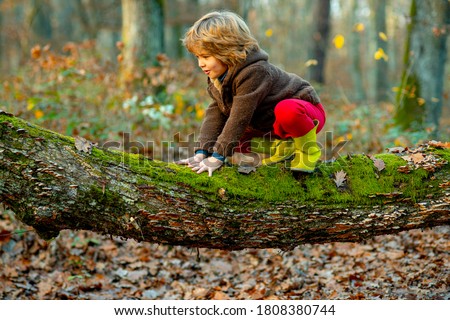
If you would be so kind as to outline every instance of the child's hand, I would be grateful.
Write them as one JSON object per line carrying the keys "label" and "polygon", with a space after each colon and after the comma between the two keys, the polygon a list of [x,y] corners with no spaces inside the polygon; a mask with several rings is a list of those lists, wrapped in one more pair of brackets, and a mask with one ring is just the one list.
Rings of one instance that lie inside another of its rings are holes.
{"label": "child's hand", "polygon": [[194,167],[193,168],[192,170],[197,172],[199,174],[206,171],[208,172],[209,177],[211,177],[213,172],[219,168],[223,165],[223,161],[220,160],[214,157],[209,157],[200,162],[198,166]]}
{"label": "child's hand", "polygon": [[182,159],[175,162],[177,164],[182,165],[186,165],[189,167],[193,167],[191,168],[198,167],[200,163],[200,162],[206,158],[206,155],[202,154],[203,153],[199,153],[194,156],[186,159]]}

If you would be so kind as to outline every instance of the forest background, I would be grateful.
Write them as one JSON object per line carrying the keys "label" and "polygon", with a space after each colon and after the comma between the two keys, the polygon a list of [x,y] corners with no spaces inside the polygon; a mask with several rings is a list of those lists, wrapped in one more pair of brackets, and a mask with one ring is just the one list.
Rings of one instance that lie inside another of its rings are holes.
{"label": "forest background", "polygon": [[[411,146],[430,139],[450,141],[450,109],[449,105],[450,75],[448,44],[449,20],[448,1],[382,0],[208,0],[0,0],[0,108],[46,128],[71,136],[81,136],[101,145],[117,140],[125,151],[138,152],[154,158],[169,161],[185,154],[199,128],[204,112],[210,101],[206,91],[206,79],[194,60],[181,45],[180,40],[187,28],[203,14],[213,10],[226,9],[237,12],[245,19],[263,49],[269,53],[271,62],[312,82],[319,93],[328,115],[327,124],[320,138],[324,146],[330,148],[348,140],[340,153],[379,153],[392,146]],[[17,279],[1,287],[4,297],[74,297],[75,292],[96,290],[96,284],[100,283],[81,254],[96,246],[99,250],[107,245],[122,252],[124,246],[98,240],[92,234],[68,232],[52,245],[47,244],[25,230],[8,211],[3,210],[0,221],[7,236],[0,237],[0,244],[12,246],[10,232],[22,254],[28,250],[31,254],[68,247],[66,253],[72,262],[62,283],[65,289],[58,291],[38,272],[36,285],[20,278],[21,273],[14,269],[3,269],[3,277]],[[343,295],[311,280],[317,293],[305,296],[308,283],[301,285],[293,296],[311,298],[364,298],[362,273],[347,274],[346,279],[354,288]],[[296,255],[322,260],[325,251],[349,260],[365,257],[364,247],[312,246]],[[262,261],[275,270],[294,254],[279,258],[262,250],[227,259],[239,261],[253,257],[254,268],[266,273],[258,264]],[[387,242],[401,258],[402,242],[415,243],[423,239],[438,241],[447,228],[426,234],[408,232],[398,241],[391,237]],[[227,287],[230,291],[206,289],[200,292],[193,289],[183,297],[221,297],[236,295],[238,291],[231,280],[217,280],[217,287]],[[121,287],[138,296],[161,297],[172,291],[159,290],[168,283],[153,283],[154,289]],[[441,257],[447,246],[438,244],[432,250],[425,240],[422,258]],[[256,284],[249,286],[245,297],[268,297],[270,292]],[[20,269],[37,268],[38,262],[47,259],[54,265],[59,263],[55,257],[28,258],[37,264],[20,262]],[[418,289],[412,295],[401,285],[396,297],[436,297],[433,292],[427,296]],[[207,257],[226,273],[233,268],[223,261],[215,261],[221,254],[214,251]],[[439,273],[432,286],[440,288],[448,276],[448,270]],[[2,262],[20,258],[2,247]],[[121,281],[127,276],[117,267],[108,271]],[[164,258],[163,247],[150,247],[156,258]],[[171,264],[185,254],[167,248],[172,256]],[[140,244],[132,249],[147,253],[150,249]],[[288,283],[285,292],[292,292],[299,284]],[[436,64],[419,67],[420,61],[431,60]],[[410,77],[416,73],[426,84]],[[91,287],[84,285],[89,279],[95,284]],[[195,263],[191,261],[187,268],[196,269]],[[417,278],[411,281],[420,288]],[[383,297],[379,291],[372,296]],[[438,88],[432,94],[429,88]],[[308,273],[306,266],[300,272]]]}
{"label": "forest background", "polygon": [[[189,135],[196,133],[205,109],[210,101],[205,89],[206,80],[192,58],[181,45],[180,41],[186,29],[203,14],[211,10],[226,9],[235,11],[244,17],[263,48],[269,53],[271,62],[312,82],[319,92],[328,113],[327,136],[321,135],[328,145],[348,139],[344,152],[379,152],[393,145],[413,145],[430,138],[450,140],[449,81],[450,73],[446,47],[448,24],[435,17],[447,5],[445,1],[418,1],[419,6],[410,0],[394,1],[301,1],[260,0],[244,1],[169,0],[165,1],[89,0],[1,0],[0,62],[1,76],[0,102],[4,109],[43,126],[71,136],[79,135],[101,144],[107,141],[119,141],[126,151],[138,151],[159,159],[168,156],[163,143],[189,139]],[[439,50],[426,53],[440,63],[441,76],[429,66],[424,67],[432,73],[425,82],[435,82],[434,87],[441,87],[439,94],[425,93],[425,89],[405,81],[404,75],[412,72],[418,63],[407,62],[413,51],[409,32],[414,21],[425,39],[437,39],[441,42]],[[437,120],[429,120],[429,107],[433,102],[438,104]],[[427,10],[422,18],[419,13],[413,22],[410,13],[414,11]],[[429,2],[431,7],[422,5]]]}

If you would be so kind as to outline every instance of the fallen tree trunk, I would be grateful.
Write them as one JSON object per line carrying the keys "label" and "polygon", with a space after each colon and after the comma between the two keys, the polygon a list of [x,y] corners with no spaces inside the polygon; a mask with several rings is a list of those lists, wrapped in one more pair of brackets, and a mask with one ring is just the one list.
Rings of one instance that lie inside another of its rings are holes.
{"label": "fallen tree trunk", "polygon": [[320,243],[340,241],[359,241],[383,234],[397,233],[404,230],[450,224],[450,172],[449,168],[450,150],[437,143],[423,146],[413,151],[404,149],[398,154],[382,154],[372,157],[361,155],[342,157],[331,163],[322,163],[315,173],[295,176],[283,167],[262,167],[248,175],[239,174],[235,167],[224,167],[210,179],[206,174],[198,175],[188,168],[147,159],[142,156],[93,147],[85,142],[66,137],[33,125],[2,111],[0,117],[0,201],[14,212],[18,219],[31,226],[45,239],[55,238],[62,229],[86,230],[149,242],[196,247],[219,248],[229,250],[248,248],[279,248],[287,250],[305,243]]}

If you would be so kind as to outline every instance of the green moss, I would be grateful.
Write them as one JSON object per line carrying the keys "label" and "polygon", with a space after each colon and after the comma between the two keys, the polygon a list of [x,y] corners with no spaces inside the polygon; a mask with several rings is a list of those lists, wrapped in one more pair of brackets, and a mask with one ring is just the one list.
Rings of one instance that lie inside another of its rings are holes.
{"label": "green moss", "polygon": [[[385,194],[398,192],[402,198],[419,199],[424,197],[431,191],[427,186],[433,183],[427,180],[429,173],[423,169],[413,170],[408,174],[398,172],[398,167],[406,165],[406,161],[397,155],[391,154],[382,154],[375,156],[386,163],[386,168],[379,172],[370,158],[364,155],[356,155],[349,157],[343,157],[332,163],[321,163],[316,172],[309,174],[294,174],[284,168],[283,163],[273,167],[262,167],[248,175],[240,174],[235,167],[223,167],[210,178],[206,173],[198,175],[189,168],[171,163],[150,160],[138,154],[130,154],[112,150],[104,150],[94,147],[91,155],[84,155],[83,159],[93,165],[99,166],[123,165],[141,176],[136,177],[138,184],[154,185],[169,192],[179,192],[184,188],[189,188],[198,192],[198,194],[219,204],[223,201],[232,201],[249,205],[253,203],[270,202],[281,202],[295,199],[297,203],[304,203],[308,205],[316,205],[322,203],[333,203],[337,206],[344,206],[350,203],[373,205],[386,201]],[[0,115],[0,121],[7,121],[18,127],[28,130],[31,136],[39,136],[52,141],[56,144],[66,144],[74,148],[74,140],[28,124],[20,119]],[[333,180],[335,173],[341,170],[346,173],[346,181],[339,189]],[[448,149],[435,151],[443,158],[450,162],[450,153]]]}
{"label": "green moss", "polygon": [[22,128],[26,130],[30,136],[43,138],[44,140],[55,141],[59,141],[67,143],[74,143],[74,138],[63,135],[43,128],[27,122],[19,118],[8,116],[10,115],[0,114],[0,123],[7,122],[11,124],[16,128]]}
{"label": "green moss", "polygon": [[434,152],[437,155],[441,157],[446,161],[449,163],[450,163],[450,148],[446,148],[448,149],[435,149]]}

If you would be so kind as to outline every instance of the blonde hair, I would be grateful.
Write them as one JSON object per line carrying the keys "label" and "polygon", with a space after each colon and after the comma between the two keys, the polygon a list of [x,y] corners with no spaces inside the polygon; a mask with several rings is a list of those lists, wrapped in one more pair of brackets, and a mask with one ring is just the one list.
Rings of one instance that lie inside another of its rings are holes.
{"label": "blonde hair", "polygon": [[187,50],[194,54],[198,53],[203,50],[210,54],[228,66],[236,65],[244,61],[250,52],[259,49],[258,43],[251,33],[248,27],[242,18],[233,12],[225,11],[215,11],[207,14],[200,18],[186,33],[182,41]]}

